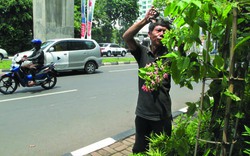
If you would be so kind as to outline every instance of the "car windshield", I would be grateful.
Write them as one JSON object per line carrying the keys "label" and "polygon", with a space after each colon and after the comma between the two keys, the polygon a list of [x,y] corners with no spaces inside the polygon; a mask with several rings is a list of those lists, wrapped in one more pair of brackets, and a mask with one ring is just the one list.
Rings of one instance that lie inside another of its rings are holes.
{"label": "car windshield", "polygon": [[53,41],[45,41],[47,42],[43,42],[41,46],[41,49],[45,49],[45,48],[55,42]]}

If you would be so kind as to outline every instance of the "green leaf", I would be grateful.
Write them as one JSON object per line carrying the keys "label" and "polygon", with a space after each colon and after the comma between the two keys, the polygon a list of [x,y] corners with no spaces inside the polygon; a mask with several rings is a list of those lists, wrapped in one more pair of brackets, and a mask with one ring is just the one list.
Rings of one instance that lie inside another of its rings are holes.
{"label": "green leaf", "polygon": [[209,155],[211,151],[211,149],[207,149],[204,154],[204,156],[209,156]]}
{"label": "green leaf", "polygon": [[215,57],[213,61],[213,64],[215,68],[219,69],[223,69],[224,67],[224,59],[220,56],[219,55],[215,55]]}
{"label": "green leaf", "polygon": [[178,68],[177,63],[176,61],[173,61],[171,65],[171,69],[172,73],[171,71],[172,78],[176,84],[179,84],[180,80],[180,72]]}
{"label": "green leaf", "polygon": [[201,8],[202,5],[200,0],[193,0],[190,2],[194,4],[198,7]]}
{"label": "green leaf", "polygon": [[204,110],[208,109],[210,106],[210,101],[209,96],[205,95],[204,97],[203,106]]}
{"label": "green leaf", "polygon": [[223,11],[222,17],[223,16],[225,18],[227,18],[229,13],[232,9],[232,7],[231,3],[227,3],[226,9],[225,7],[222,11]]}
{"label": "green leaf", "polygon": [[173,53],[169,53],[164,56],[161,57],[163,58],[177,58],[178,56],[176,53],[172,52]]}
{"label": "green leaf", "polygon": [[180,59],[179,63],[177,63],[181,65],[181,69],[179,70],[183,71],[187,69],[188,69],[190,62],[190,58],[188,57],[183,58],[185,59]]}
{"label": "green leaf", "polygon": [[167,16],[171,15],[174,11],[176,7],[176,4],[175,3],[171,3],[166,7],[168,8],[164,10],[164,15]]}
{"label": "green leaf", "polygon": [[199,18],[197,21],[197,24],[204,29],[207,30],[207,24],[204,20]]}
{"label": "green leaf", "polygon": [[147,71],[145,68],[140,68],[139,71],[138,76],[143,79],[145,79],[145,78]]}
{"label": "green leaf", "polygon": [[186,105],[188,106],[187,115],[189,116],[193,116],[197,109],[196,104],[196,103],[187,102]]}
{"label": "green leaf", "polygon": [[226,76],[224,75],[222,80],[221,85],[224,89],[225,88],[228,86],[228,81]]}
{"label": "green leaf", "polygon": [[227,89],[224,93],[224,95],[228,96],[229,97],[233,100],[236,101],[240,101],[241,99],[237,96],[231,92]]}
{"label": "green leaf", "polygon": [[233,51],[234,51],[243,44],[247,42],[246,41],[250,40],[250,36],[248,36],[244,38],[238,43],[237,44],[234,48]]}
{"label": "green leaf", "polygon": [[250,136],[250,128],[244,125],[246,132],[245,132],[241,135],[246,136]]}
{"label": "green leaf", "polygon": [[240,112],[236,112],[238,113],[234,116],[239,119],[243,119],[244,117],[244,113]]}

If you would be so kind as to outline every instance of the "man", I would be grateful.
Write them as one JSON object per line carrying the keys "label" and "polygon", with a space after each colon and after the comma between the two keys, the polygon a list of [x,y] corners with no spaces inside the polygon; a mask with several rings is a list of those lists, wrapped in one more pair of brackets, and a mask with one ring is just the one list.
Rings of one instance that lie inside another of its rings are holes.
{"label": "man", "polygon": [[31,86],[35,85],[36,82],[35,81],[36,70],[43,66],[44,64],[44,53],[41,49],[41,47],[42,41],[39,39],[33,39],[31,42],[34,49],[33,53],[29,56],[27,57],[23,57],[22,59],[23,61],[28,60],[33,62],[26,65],[25,65],[21,67],[28,68],[29,68],[32,75],[32,81],[30,81],[28,85]]}
{"label": "man", "polygon": [[[133,153],[142,153],[148,150],[149,144],[148,138],[151,133],[159,134],[164,133],[170,136],[171,134],[172,121],[171,104],[171,99],[169,94],[170,88],[170,76],[168,79],[164,79],[160,88],[156,91],[148,92],[143,91],[142,87],[145,81],[139,77],[139,93],[137,102],[135,124],[136,131],[135,138],[135,143],[133,149]],[[146,13],[145,18],[131,26],[123,35],[123,38],[132,54],[135,58],[138,64],[139,68],[143,68],[148,64],[155,61],[159,57],[167,53],[167,49],[163,45],[161,41],[163,34],[171,28],[171,23],[167,20],[162,19],[164,18],[156,18],[158,14],[154,7],[150,7],[152,8]],[[137,33],[149,22],[149,30],[148,35],[151,41],[150,47],[146,47],[136,42],[134,38]]]}

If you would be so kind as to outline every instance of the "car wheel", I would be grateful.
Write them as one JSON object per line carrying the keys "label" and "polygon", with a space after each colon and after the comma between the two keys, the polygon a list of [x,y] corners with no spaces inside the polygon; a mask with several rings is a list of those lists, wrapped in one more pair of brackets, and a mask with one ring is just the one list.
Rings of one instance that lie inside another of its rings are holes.
{"label": "car wheel", "polygon": [[4,57],[1,53],[0,56],[0,60],[3,60]]}
{"label": "car wheel", "polygon": [[109,50],[107,53],[107,57],[110,57],[111,56],[111,52]]}
{"label": "car wheel", "polygon": [[124,51],[122,51],[121,55],[123,58],[126,54],[126,52]]}
{"label": "car wheel", "polygon": [[85,65],[85,68],[84,69],[87,74],[93,74],[95,72],[96,68],[96,64],[95,63],[90,61],[89,63],[88,61]]}

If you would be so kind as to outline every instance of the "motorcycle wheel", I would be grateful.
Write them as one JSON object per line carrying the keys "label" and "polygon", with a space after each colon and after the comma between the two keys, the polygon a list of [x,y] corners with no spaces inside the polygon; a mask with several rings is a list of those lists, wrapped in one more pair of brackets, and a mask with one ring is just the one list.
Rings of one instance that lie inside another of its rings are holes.
{"label": "motorcycle wheel", "polygon": [[0,92],[4,94],[11,94],[16,91],[18,84],[17,80],[11,77],[7,76],[2,76],[0,79]]}
{"label": "motorcycle wheel", "polygon": [[47,80],[40,86],[45,89],[49,89],[53,88],[56,84],[57,82],[57,78],[55,73],[49,72],[47,76]]}

